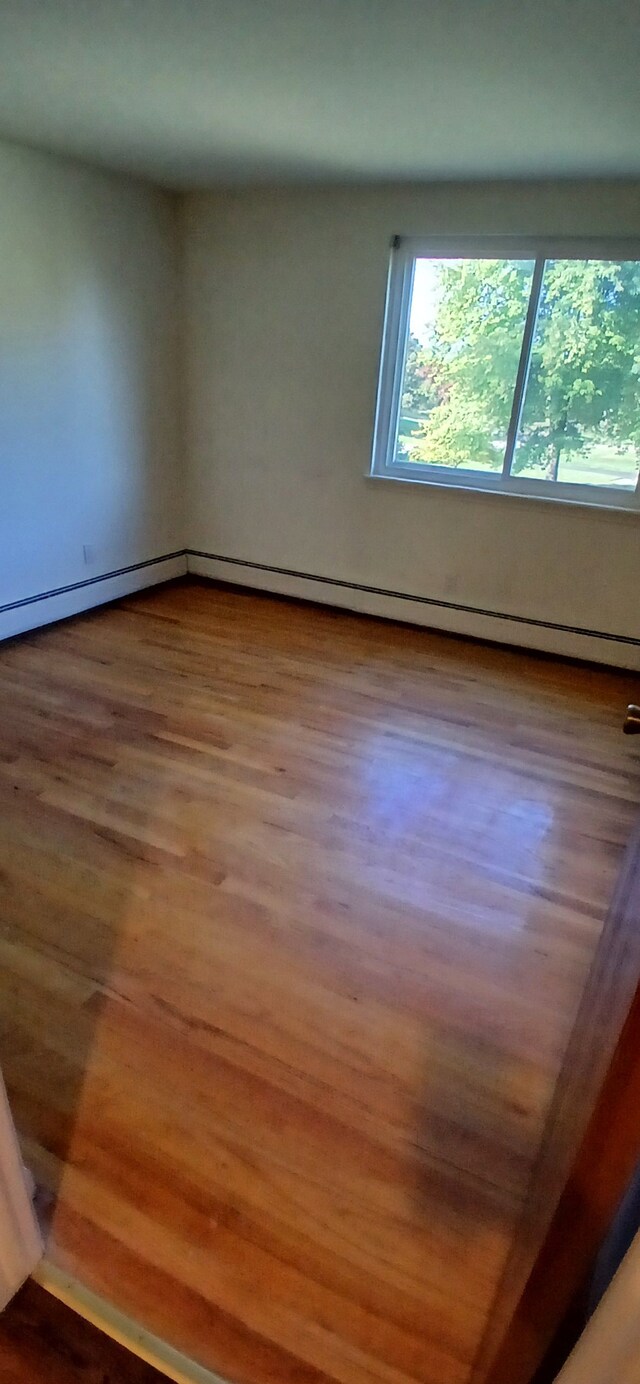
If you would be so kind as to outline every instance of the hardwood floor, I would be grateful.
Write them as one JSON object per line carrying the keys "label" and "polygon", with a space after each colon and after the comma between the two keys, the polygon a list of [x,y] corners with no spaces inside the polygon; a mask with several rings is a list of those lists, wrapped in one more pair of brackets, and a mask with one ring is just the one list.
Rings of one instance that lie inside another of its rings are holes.
{"label": "hardwood floor", "polygon": [[166,1377],[119,1345],[33,1282],[28,1282],[0,1317],[0,1378],[3,1384],[166,1384]]}
{"label": "hardwood floor", "polygon": [[48,1250],[52,1258],[158,1335],[237,1384],[465,1384],[516,1228],[558,1072],[640,796],[639,749],[620,733],[624,709],[638,688],[631,676],[483,646],[325,609],[185,583],[136,597],[0,648],[0,1053],[27,1161],[55,1196]]}

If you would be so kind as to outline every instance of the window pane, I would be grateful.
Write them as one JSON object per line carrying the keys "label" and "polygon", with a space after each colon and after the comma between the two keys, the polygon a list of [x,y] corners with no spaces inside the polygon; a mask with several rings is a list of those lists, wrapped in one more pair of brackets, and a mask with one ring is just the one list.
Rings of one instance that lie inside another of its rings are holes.
{"label": "window pane", "polygon": [[545,267],[538,317],[533,341],[530,370],[512,471],[513,475],[629,490],[636,486],[640,461],[640,261],[548,260]]}
{"label": "window pane", "polygon": [[412,462],[479,471],[501,472],[533,271],[533,261],[485,259],[416,259],[395,453],[396,462]]}

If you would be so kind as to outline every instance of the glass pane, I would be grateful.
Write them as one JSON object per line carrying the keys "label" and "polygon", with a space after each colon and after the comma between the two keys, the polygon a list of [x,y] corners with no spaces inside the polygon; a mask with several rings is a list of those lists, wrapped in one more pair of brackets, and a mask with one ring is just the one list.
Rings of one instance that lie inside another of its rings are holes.
{"label": "glass pane", "polygon": [[557,482],[610,487],[627,491],[636,488],[640,462],[640,261],[550,260],[546,264],[521,423],[511,474]]}
{"label": "glass pane", "polygon": [[414,462],[475,471],[501,472],[533,272],[533,261],[420,258],[416,259],[395,455],[396,462]]}

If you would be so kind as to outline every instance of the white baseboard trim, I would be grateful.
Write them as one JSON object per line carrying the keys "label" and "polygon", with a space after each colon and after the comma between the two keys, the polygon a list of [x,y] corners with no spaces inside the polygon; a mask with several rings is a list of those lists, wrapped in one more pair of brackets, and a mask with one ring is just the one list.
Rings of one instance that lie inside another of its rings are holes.
{"label": "white baseboard trim", "polygon": [[221,1377],[205,1368],[148,1331],[111,1304],[45,1258],[41,1262],[32,1276],[40,1286],[121,1345],[177,1384],[227,1384]]}
{"label": "white baseboard trim", "polygon": [[0,607],[0,641],[82,612],[99,605],[130,594],[142,589],[185,574],[187,570],[186,553],[182,550],[145,561],[43,593],[38,593]]}
{"label": "white baseboard trim", "polygon": [[189,549],[171,553],[47,592],[36,594],[0,607],[0,641],[84,611],[170,579],[190,573],[282,595],[306,599],[354,611],[481,639],[640,671],[640,638],[588,629],[501,612],[491,611],[435,598],[383,589],[363,584]]}
{"label": "white baseboard trim", "polygon": [[243,585],[274,593],[312,600],[355,611],[482,639],[640,671],[640,638],[612,634],[473,607],[295,571],[259,563],[187,549],[188,571],[193,574]]}

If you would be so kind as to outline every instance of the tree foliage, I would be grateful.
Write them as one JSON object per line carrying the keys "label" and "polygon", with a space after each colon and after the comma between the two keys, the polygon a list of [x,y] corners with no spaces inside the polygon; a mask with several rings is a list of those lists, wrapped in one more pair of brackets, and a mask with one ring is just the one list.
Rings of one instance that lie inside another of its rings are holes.
{"label": "tree foliage", "polygon": [[[580,455],[597,438],[621,449],[633,446],[640,456],[640,266],[635,262],[551,260],[546,265],[518,445],[513,462],[513,472],[528,470],[556,478],[561,456]],[[412,459],[452,466],[480,464],[501,468],[533,271],[532,263],[498,260],[443,261],[439,268],[438,308],[426,342],[410,338],[404,393],[413,410],[426,416],[408,445]]]}
{"label": "tree foliage", "polygon": [[403,383],[402,408],[404,412],[418,414],[428,412],[443,401],[445,393],[441,364],[421,344],[417,336],[411,333],[408,339]]}

